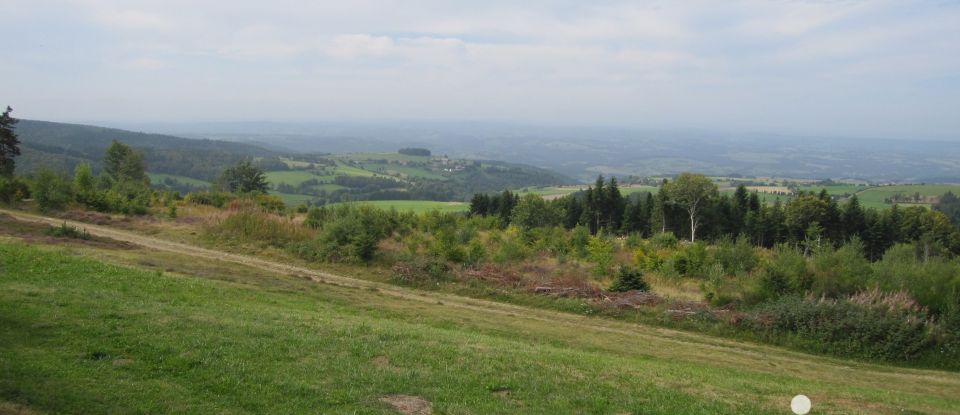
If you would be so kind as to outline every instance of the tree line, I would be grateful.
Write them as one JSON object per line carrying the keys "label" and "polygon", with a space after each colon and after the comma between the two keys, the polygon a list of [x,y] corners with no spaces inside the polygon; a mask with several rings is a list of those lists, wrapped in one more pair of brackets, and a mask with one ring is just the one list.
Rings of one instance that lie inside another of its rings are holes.
{"label": "tree line", "polygon": [[560,226],[569,229],[583,225],[592,234],[603,233],[647,237],[666,232],[694,241],[699,237],[714,241],[725,237],[734,238],[742,235],[758,246],[771,247],[783,243],[793,243],[810,250],[822,245],[829,244],[836,247],[854,238],[863,242],[865,255],[874,261],[895,243],[919,241],[940,246],[954,253],[960,253],[960,230],[941,209],[955,215],[960,204],[952,194],[941,199],[944,206],[932,209],[916,206],[902,208],[896,205],[884,210],[863,207],[854,194],[841,203],[824,191],[801,193],[783,203],[778,199],[771,204],[762,203],[757,192],[750,192],[741,184],[732,195],[720,194],[715,184],[704,175],[684,173],[672,180],[662,180],[660,191],[655,194],[647,192],[624,196],[615,178],[605,179],[600,175],[594,184],[583,191],[548,201],[535,194],[520,195],[510,191],[494,194],[475,193],[470,202],[470,215],[498,216],[504,225],[514,224],[522,228]]}

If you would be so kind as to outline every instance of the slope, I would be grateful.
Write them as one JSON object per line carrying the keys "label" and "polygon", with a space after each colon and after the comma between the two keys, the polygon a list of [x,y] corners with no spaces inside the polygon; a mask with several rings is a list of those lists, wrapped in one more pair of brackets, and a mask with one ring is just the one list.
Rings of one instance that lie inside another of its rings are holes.
{"label": "slope", "polygon": [[[886,367],[806,355],[763,346],[662,329],[394,287],[238,255],[226,254],[98,226],[84,225],[92,234],[137,243],[145,248],[110,250],[62,241],[68,248],[38,249],[0,241],[0,351],[0,401],[38,411],[82,413],[114,412],[389,413],[391,407],[380,399],[401,395],[421,397],[442,413],[785,413],[791,395],[802,392],[812,397],[817,413],[892,412],[956,413],[960,405],[953,394],[960,388],[960,374]],[[22,218],[49,222],[59,221],[17,214]]]}
{"label": "slope", "polygon": [[24,154],[17,161],[18,172],[29,172],[41,166],[70,171],[77,163],[85,161],[98,165],[105,150],[114,139],[144,151],[147,164],[150,172],[180,175],[211,182],[218,172],[225,166],[246,158],[275,155],[272,151],[247,144],[225,141],[185,138],[84,125],[28,120],[20,120],[16,127]]}

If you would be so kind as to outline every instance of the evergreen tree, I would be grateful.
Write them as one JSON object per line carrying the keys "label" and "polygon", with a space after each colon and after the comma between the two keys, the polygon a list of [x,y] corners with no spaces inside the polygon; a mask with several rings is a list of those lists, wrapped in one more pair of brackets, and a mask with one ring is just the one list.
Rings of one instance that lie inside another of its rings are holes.
{"label": "evergreen tree", "polygon": [[655,198],[650,213],[650,234],[657,234],[666,232],[668,228],[668,207],[670,203],[670,200],[667,193],[662,190],[670,183],[665,178],[662,182],[660,189]]}
{"label": "evergreen tree", "polygon": [[933,208],[945,214],[955,225],[960,226],[960,199],[953,192],[948,192],[940,197],[939,201],[933,206]]}
{"label": "evergreen tree", "polygon": [[470,204],[470,215],[477,215],[484,216],[489,213],[490,203],[490,198],[487,194],[481,193],[477,193],[473,195]]}
{"label": "evergreen tree", "polygon": [[603,213],[604,217],[603,219],[605,228],[612,232],[619,231],[625,208],[625,201],[619,189],[617,181],[615,177],[611,177],[608,184],[604,190],[603,194],[605,211]]}
{"label": "evergreen tree", "polygon": [[[843,234],[842,238],[845,240],[855,236],[861,236],[861,239],[865,239],[862,234],[867,230],[867,224],[864,211],[860,204],[856,195],[852,195],[848,200],[842,212],[842,224]],[[878,218],[873,224],[879,224]],[[874,230],[879,231],[879,228]]]}
{"label": "evergreen tree", "polygon": [[730,221],[728,227],[729,234],[735,235],[742,233],[746,216],[750,210],[750,196],[746,188],[743,184],[737,186],[731,201],[731,210]]}
{"label": "evergreen tree", "polygon": [[10,116],[12,109],[8,106],[4,112],[0,116],[0,177],[9,177],[13,175],[15,168],[15,163],[14,158],[20,154],[19,141],[15,130],[15,126],[18,120]]}
{"label": "evergreen tree", "polygon": [[623,292],[633,290],[645,291],[649,290],[649,286],[639,271],[630,267],[621,266],[618,271],[616,279],[610,288],[610,291],[617,292]]}

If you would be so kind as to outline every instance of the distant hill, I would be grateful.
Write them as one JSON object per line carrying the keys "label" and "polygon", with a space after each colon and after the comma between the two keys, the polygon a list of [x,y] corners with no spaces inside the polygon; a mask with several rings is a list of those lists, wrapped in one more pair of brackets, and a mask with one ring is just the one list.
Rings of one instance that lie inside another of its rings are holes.
{"label": "distant hill", "polygon": [[[17,160],[17,172],[22,175],[43,167],[71,172],[78,163],[89,162],[97,171],[106,149],[114,139],[144,151],[147,169],[158,182],[179,190],[191,188],[191,179],[212,182],[224,167],[249,158],[255,159],[266,172],[273,191],[292,200],[326,203],[353,200],[428,200],[451,201],[464,200],[475,192],[496,192],[508,188],[568,184],[576,180],[549,170],[522,164],[497,161],[453,159],[442,156],[407,155],[395,153],[322,155],[317,152],[334,153],[322,147],[289,146],[290,150],[269,149],[254,144],[231,141],[187,138],[84,125],[28,120],[20,120],[16,129],[20,139],[22,154]],[[428,149],[419,149],[418,154],[429,154]]]}
{"label": "distant hill", "polygon": [[205,139],[190,139],[167,135],[144,133],[85,125],[28,120],[21,120],[15,127],[21,142],[22,155],[17,159],[17,173],[30,172],[42,166],[70,171],[79,163],[86,161],[98,168],[105,150],[114,139],[144,151],[149,172],[184,176],[207,181],[213,180],[223,167],[246,158],[276,156],[275,152],[251,144]]}
{"label": "distant hill", "polygon": [[168,125],[153,125],[150,129],[183,135],[202,134],[206,137],[239,141],[268,142],[275,146],[303,151],[348,152],[384,152],[403,147],[425,147],[438,154],[475,159],[493,159],[534,165],[572,176],[585,183],[591,183],[598,173],[621,176],[659,176],[691,171],[720,176],[862,179],[877,182],[891,181],[960,183],[960,139],[945,141],[929,141],[910,139],[881,139],[780,134],[773,133],[638,129],[603,127],[542,126],[487,122],[382,121],[378,122],[240,123]]}

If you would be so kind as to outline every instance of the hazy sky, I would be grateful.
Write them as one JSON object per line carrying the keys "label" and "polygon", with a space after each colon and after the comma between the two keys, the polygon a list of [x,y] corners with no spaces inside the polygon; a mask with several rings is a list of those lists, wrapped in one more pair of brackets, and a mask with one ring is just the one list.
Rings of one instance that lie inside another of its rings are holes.
{"label": "hazy sky", "polygon": [[631,1],[349,1],[88,1],[0,0],[0,105],[12,105],[18,117],[50,120],[187,121],[393,119],[444,120],[502,120],[534,123],[730,129],[890,137],[960,139],[960,1]]}

